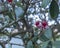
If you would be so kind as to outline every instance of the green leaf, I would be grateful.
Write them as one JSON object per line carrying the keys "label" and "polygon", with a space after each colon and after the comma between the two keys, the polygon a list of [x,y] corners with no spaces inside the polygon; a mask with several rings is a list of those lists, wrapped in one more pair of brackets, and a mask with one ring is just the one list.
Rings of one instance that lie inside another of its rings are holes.
{"label": "green leaf", "polygon": [[44,42],[44,41],[48,41],[49,39],[43,34],[42,34],[39,39]]}
{"label": "green leaf", "polygon": [[14,19],[11,12],[8,12],[4,14],[7,15],[8,15],[10,19],[14,20]]}
{"label": "green leaf", "polygon": [[22,7],[23,8],[23,6],[22,6],[20,1],[18,2],[16,2],[16,4],[18,7]]}
{"label": "green leaf", "polygon": [[54,45],[56,48],[60,48],[60,41],[56,41],[55,40]]}
{"label": "green leaf", "polygon": [[29,39],[29,35],[28,32],[24,35],[24,39]]}
{"label": "green leaf", "polygon": [[52,41],[49,41],[47,48],[52,48],[53,46],[52,45]]}
{"label": "green leaf", "polygon": [[36,36],[32,38],[32,41],[35,42],[37,41],[38,37]]}
{"label": "green leaf", "polygon": [[52,1],[50,0],[43,0],[42,5],[43,9],[44,8]]}
{"label": "green leaf", "polygon": [[59,8],[58,3],[54,0],[52,0],[52,1],[49,8],[50,14],[52,19],[54,19],[58,17],[59,12]]}
{"label": "green leaf", "polygon": [[15,12],[17,19],[22,15],[23,15],[24,11],[21,7],[16,7],[15,10]]}
{"label": "green leaf", "polygon": [[28,40],[27,47],[28,48],[34,48],[34,46],[31,40],[29,42]]}
{"label": "green leaf", "polygon": [[40,34],[40,40],[43,41],[47,41],[51,39],[52,37],[52,32],[51,28],[48,28],[43,31],[44,32],[41,36]]}
{"label": "green leaf", "polygon": [[47,48],[49,41],[45,41],[47,42],[43,42],[41,45],[41,48]]}
{"label": "green leaf", "polygon": [[47,28],[49,29],[45,29],[44,34],[48,39],[51,39],[52,37],[52,32],[51,28]]}
{"label": "green leaf", "polygon": [[34,31],[34,36],[37,36],[38,35],[38,31],[36,31],[35,33]]}

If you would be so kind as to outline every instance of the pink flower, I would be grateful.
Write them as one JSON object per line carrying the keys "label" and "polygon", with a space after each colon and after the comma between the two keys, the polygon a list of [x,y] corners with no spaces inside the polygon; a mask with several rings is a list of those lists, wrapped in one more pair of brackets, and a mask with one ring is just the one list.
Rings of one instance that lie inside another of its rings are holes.
{"label": "pink flower", "polygon": [[40,21],[36,21],[35,26],[36,24],[36,27],[40,28],[41,26],[41,22]]}
{"label": "pink flower", "polygon": [[8,0],[9,3],[13,1],[12,0]]}
{"label": "pink flower", "polygon": [[43,19],[42,24],[42,28],[46,28],[48,25],[48,24],[45,19],[44,21]]}
{"label": "pink flower", "polygon": [[38,21],[37,20],[35,24],[37,28],[44,29],[48,27],[48,22],[47,24],[46,20],[41,21],[43,22]]}
{"label": "pink flower", "polygon": [[34,24],[37,26],[41,23],[38,21]]}

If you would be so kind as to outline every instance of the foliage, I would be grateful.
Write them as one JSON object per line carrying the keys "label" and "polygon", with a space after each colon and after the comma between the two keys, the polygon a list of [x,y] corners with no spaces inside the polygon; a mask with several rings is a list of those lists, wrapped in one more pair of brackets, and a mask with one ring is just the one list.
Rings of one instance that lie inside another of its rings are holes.
{"label": "foliage", "polygon": [[[53,47],[58,48],[60,47],[60,36],[59,32],[60,32],[59,30],[60,26],[59,21],[57,20],[59,16],[58,17],[59,13],[59,9],[60,5],[59,7],[59,2],[55,0],[17,0],[19,1],[15,0],[5,0],[7,1],[3,0],[0,0],[0,5],[1,3],[0,8],[0,46],[1,44],[2,48],[7,48],[5,47],[7,43],[8,44],[8,48],[12,48],[12,45],[24,46],[26,48],[55,48]],[[16,38],[24,40],[23,41],[23,45],[13,43],[9,42],[13,39],[11,38]],[[56,22],[54,24],[50,25],[49,26],[49,21],[51,21],[50,24],[52,21],[53,20]],[[48,18],[48,19],[45,18],[49,17]]]}
{"label": "foliage", "polygon": [[50,5],[50,14],[53,19],[57,18],[59,13],[59,7],[56,1],[54,0],[52,0],[51,4]]}

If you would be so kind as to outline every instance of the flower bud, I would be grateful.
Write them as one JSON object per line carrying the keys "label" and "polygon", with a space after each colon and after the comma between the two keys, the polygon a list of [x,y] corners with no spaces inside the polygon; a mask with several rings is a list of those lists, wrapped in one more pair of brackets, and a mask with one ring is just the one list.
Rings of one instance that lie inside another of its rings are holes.
{"label": "flower bud", "polygon": [[8,0],[9,3],[13,2],[11,1],[13,0]]}
{"label": "flower bud", "polygon": [[42,27],[45,28],[49,25],[48,24],[45,19],[44,21],[43,19],[42,23]]}

